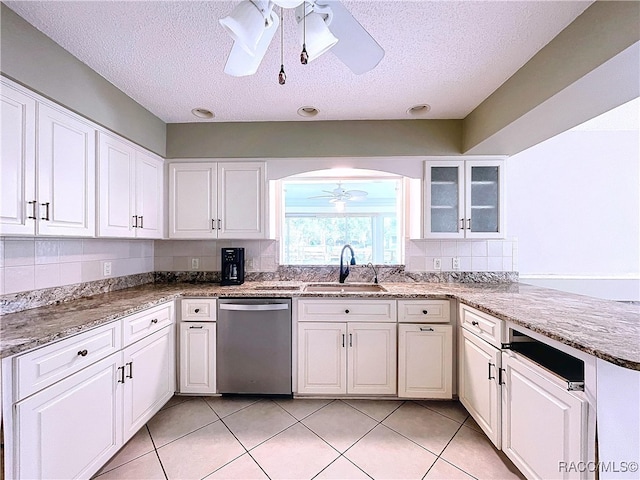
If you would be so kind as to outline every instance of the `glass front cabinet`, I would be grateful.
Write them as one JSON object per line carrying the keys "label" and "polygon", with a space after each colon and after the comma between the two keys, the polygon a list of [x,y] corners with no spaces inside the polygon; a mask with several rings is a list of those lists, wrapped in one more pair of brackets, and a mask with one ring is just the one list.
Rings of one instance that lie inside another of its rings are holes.
{"label": "glass front cabinet", "polygon": [[451,238],[505,238],[504,216],[504,159],[464,160],[426,160],[424,173],[425,179],[424,238],[438,239]]}

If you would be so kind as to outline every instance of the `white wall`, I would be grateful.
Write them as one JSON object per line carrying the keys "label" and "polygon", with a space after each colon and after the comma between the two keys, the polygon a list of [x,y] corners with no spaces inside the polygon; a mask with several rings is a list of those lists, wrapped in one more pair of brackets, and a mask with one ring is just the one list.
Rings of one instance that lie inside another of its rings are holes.
{"label": "white wall", "polygon": [[518,237],[520,280],[525,282],[617,300],[640,300],[640,139],[638,130],[640,102],[636,99],[602,116],[535,146],[508,159],[507,225],[509,236]]}

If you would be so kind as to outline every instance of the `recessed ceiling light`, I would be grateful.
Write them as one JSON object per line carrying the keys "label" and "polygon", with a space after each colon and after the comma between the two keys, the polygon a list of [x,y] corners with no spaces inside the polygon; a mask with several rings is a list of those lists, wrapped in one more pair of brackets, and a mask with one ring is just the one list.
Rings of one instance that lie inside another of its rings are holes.
{"label": "recessed ceiling light", "polygon": [[302,116],[303,117],[313,117],[317,115],[318,115],[319,111],[318,109],[312,106],[302,106],[304,107],[300,107],[297,111],[298,115]]}
{"label": "recessed ceiling light", "polygon": [[413,106],[406,110],[409,115],[415,116],[419,116],[423,115],[427,113],[431,110],[431,106],[427,104],[419,104]]}
{"label": "recessed ceiling light", "polygon": [[210,119],[214,117],[214,113],[209,110],[202,108],[195,108],[191,110],[191,111],[194,116],[205,119]]}

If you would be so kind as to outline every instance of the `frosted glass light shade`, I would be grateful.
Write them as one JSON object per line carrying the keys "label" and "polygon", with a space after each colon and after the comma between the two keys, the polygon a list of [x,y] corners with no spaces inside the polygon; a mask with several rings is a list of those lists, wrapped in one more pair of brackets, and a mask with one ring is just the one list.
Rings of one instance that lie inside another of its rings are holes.
{"label": "frosted glass light shade", "polygon": [[249,55],[255,55],[258,44],[268,27],[264,23],[270,23],[266,20],[271,17],[270,12],[265,17],[255,4],[248,0],[245,0],[234,9],[231,14],[223,18],[218,21],[233,39],[235,43],[241,46]]}
{"label": "frosted glass light shade", "polygon": [[256,48],[254,54],[249,53],[241,46],[239,42],[234,42],[232,49],[225,65],[224,72],[227,74],[238,77],[251,75],[255,74],[280,24],[279,16],[273,11],[270,15],[271,24],[267,27]]}
{"label": "frosted glass light shade", "polygon": [[[306,18],[298,23],[298,27],[300,39],[300,46],[305,42],[309,61],[314,60],[327,51],[339,41],[330,31],[325,20],[324,16],[315,12],[307,14]],[[306,27],[306,36],[305,34]]]}

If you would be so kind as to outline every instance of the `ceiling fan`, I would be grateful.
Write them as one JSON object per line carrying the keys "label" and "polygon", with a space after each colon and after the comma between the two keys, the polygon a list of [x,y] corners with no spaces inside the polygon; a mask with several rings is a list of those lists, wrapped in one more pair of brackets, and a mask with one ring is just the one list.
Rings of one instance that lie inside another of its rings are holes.
{"label": "ceiling fan", "polygon": [[347,201],[361,201],[365,199],[368,194],[368,192],[361,190],[347,190],[343,188],[341,182],[339,182],[338,187],[330,191],[328,190],[321,190],[329,195],[320,195],[316,196],[308,197],[309,199],[318,198],[329,198],[330,203],[342,202],[343,203]]}
{"label": "ceiling fan", "polygon": [[276,6],[287,9],[294,8],[300,36],[301,55],[300,60],[304,64],[317,58],[328,50],[335,54],[354,74],[360,74],[370,71],[384,58],[384,50],[350,13],[339,0],[244,0],[228,15],[218,21],[233,38],[234,42],[223,72],[233,76],[246,76],[255,74],[281,22],[281,17],[273,10]]}

